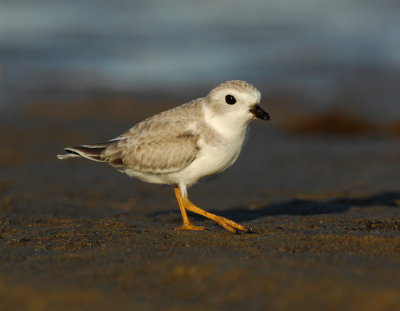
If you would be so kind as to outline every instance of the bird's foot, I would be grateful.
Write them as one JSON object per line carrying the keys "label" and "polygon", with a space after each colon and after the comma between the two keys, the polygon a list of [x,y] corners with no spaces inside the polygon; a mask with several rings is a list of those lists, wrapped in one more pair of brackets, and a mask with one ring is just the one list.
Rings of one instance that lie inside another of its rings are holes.
{"label": "bird's foot", "polygon": [[177,230],[189,230],[202,231],[206,230],[205,227],[200,226],[196,226],[189,224],[183,224],[183,225],[177,228],[174,229]]}
{"label": "bird's foot", "polygon": [[216,222],[222,226],[227,230],[233,233],[237,233],[237,230],[242,231],[240,232],[248,233],[252,232],[252,230],[241,225],[231,220],[221,216],[216,216],[216,219],[214,219]]}

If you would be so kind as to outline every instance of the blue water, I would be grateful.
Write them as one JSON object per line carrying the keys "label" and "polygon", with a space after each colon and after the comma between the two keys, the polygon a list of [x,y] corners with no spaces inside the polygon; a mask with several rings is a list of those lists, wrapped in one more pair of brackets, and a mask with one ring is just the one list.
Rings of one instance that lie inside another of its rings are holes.
{"label": "blue water", "polygon": [[[332,96],[346,73],[357,68],[377,68],[397,74],[400,70],[400,6],[398,1],[390,0],[371,1],[365,0],[277,0],[273,1],[255,0],[238,1],[218,0],[210,1],[166,0],[140,1],[117,0],[80,1],[76,0],[62,1],[49,0],[23,1],[0,0],[0,80],[2,93],[41,89],[48,87],[63,87],[74,90],[96,88],[135,91],[158,90],[171,90],[176,91],[201,85],[210,86],[228,79],[246,79],[265,89],[288,87],[304,87],[310,89],[318,96]],[[392,104],[400,97],[398,91],[390,91],[394,93],[384,102],[395,109],[400,103]]]}

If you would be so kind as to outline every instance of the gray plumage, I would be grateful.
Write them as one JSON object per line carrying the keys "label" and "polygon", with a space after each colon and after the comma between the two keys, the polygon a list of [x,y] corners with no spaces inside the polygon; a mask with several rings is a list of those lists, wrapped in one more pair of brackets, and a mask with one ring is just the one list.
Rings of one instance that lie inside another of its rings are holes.
{"label": "gray plumage", "polygon": [[[158,174],[175,172],[181,170],[189,165],[196,157],[200,150],[198,143],[199,139],[201,138],[208,142],[215,143],[219,142],[219,135],[209,127],[200,119],[201,109],[201,105],[198,99],[155,115],[139,123],[123,134],[118,137],[108,141],[99,143],[82,145],[64,148],[67,154],[58,156],[59,159],[65,159],[80,156],[94,161],[105,162],[119,169],[126,167],[138,171]],[[196,124],[196,129],[192,129],[187,125]]]}

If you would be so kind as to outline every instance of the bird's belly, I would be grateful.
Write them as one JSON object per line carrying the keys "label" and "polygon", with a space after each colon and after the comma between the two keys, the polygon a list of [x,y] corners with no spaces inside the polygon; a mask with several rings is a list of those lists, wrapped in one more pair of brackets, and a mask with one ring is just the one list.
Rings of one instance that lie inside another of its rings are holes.
{"label": "bird's belly", "polygon": [[232,165],[237,159],[240,153],[241,145],[237,146],[227,144],[222,146],[208,146],[204,147],[198,157],[188,166],[181,171],[169,173],[162,173],[158,174],[149,172],[143,172],[128,168],[122,169],[123,172],[132,177],[134,177],[146,182],[162,184],[176,184],[183,183],[189,185],[196,183],[199,179],[223,172],[226,169]]}
{"label": "bird's belly", "polygon": [[238,144],[230,144],[215,146],[205,146],[197,158],[187,167],[181,171],[173,174],[173,176],[177,183],[183,183],[190,185],[198,181],[199,179],[220,173],[232,165],[237,159],[241,150],[242,142]]}
{"label": "bird's belly", "polygon": [[168,174],[160,174],[148,172],[143,172],[129,168],[120,169],[120,171],[131,177],[133,177],[145,182],[160,184],[170,184],[174,182],[169,181]]}

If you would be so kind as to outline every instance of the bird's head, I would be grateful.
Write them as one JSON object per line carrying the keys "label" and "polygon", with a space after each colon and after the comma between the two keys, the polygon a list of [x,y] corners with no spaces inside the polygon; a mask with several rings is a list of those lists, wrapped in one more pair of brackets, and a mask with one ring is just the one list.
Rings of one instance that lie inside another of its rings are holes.
{"label": "bird's head", "polygon": [[211,91],[206,98],[206,103],[207,107],[216,114],[225,116],[227,118],[239,121],[248,122],[252,119],[256,119],[269,120],[270,118],[269,114],[260,107],[261,94],[254,86],[247,82],[239,80],[233,80],[222,83]]}

